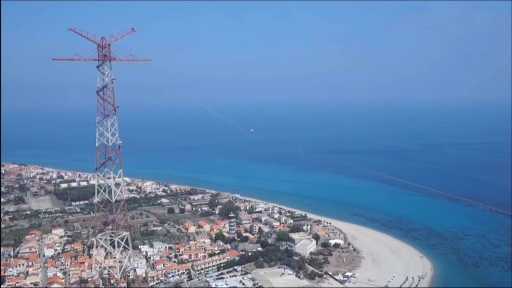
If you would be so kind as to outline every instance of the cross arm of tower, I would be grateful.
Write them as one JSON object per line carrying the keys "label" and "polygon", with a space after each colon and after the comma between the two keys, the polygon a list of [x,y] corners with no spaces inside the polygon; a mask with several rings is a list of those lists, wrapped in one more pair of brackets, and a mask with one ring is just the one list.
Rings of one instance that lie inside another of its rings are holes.
{"label": "cross arm of tower", "polygon": [[[121,32],[114,34],[112,34],[106,37],[101,36],[94,33],[88,32],[77,28],[71,27],[67,29],[67,30],[75,33],[93,43],[97,45],[109,45],[115,42],[120,40],[125,37],[131,34],[136,32],[135,28],[132,28],[126,31]],[[102,39],[106,39],[103,43]]]}
{"label": "cross arm of tower", "polygon": [[76,61],[80,62],[93,61],[95,62],[107,60],[118,62],[143,62],[152,61],[152,59],[148,58],[144,58],[138,57],[131,55],[131,54],[126,57],[112,57],[109,59],[104,59],[96,57],[83,57],[79,54],[75,54],[74,56],[68,57],[53,58],[50,60],[57,61]]}

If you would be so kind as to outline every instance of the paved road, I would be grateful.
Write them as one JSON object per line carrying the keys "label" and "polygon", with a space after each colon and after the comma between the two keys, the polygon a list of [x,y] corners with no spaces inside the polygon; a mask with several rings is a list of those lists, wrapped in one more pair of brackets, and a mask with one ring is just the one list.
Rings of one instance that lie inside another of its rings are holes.
{"label": "paved road", "polygon": [[39,241],[39,251],[38,256],[39,260],[44,260],[44,240],[42,239],[40,240]]}
{"label": "paved road", "polygon": [[41,270],[41,287],[46,287],[47,283],[46,284],[47,280],[47,266],[46,259],[44,265],[43,263],[43,268]]}
{"label": "paved road", "polygon": [[66,271],[67,271],[65,278],[65,285],[66,287],[70,287],[70,268],[68,267]]}

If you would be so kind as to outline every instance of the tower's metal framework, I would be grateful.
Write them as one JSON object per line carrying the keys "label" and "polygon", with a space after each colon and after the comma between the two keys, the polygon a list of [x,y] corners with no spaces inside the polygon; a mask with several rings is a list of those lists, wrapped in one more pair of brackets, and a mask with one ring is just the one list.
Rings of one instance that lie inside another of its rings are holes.
{"label": "tower's metal framework", "polygon": [[101,36],[75,28],[67,28],[73,32],[88,40],[96,45],[96,50],[91,57],[83,57],[77,54],[66,58],[52,58],[52,60],[63,61],[92,61],[97,62],[98,77],[96,94],[97,98],[96,128],[95,207],[95,230],[90,234],[89,244],[93,243],[91,254],[93,258],[93,269],[92,278],[106,286],[124,286],[128,277],[135,269],[131,262],[132,248],[125,197],[125,191],[121,149],[122,142],[119,135],[119,126],[117,114],[118,106],[115,99],[114,86],[115,77],[112,72],[111,61],[152,61],[147,58],[137,58],[131,55],[125,58],[116,57],[111,49],[111,44],[135,32],[135,28],[108,36]]}

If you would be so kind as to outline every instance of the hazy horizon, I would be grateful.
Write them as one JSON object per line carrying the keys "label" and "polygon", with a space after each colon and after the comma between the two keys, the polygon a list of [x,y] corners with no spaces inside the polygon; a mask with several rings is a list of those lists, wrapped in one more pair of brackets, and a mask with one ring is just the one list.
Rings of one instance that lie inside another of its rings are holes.
{"label": "hazy horizon", "polygon": [[369,107],[380,108],[458,110],[482,108],[489,109],[489,115],[510,111],[511,79],[511,2],[221,2],[16,2],[1,2],[2,12],[2,111],[18,111],[94,109],[96,76],[95,63],[56,62],[49,59],[87,51],[83,56],[89,56],[94,49],[94,44],[65,29],[74,27],[102,35],[119,32],[135,27],[138,32],[114,44],[114,52],[121,57],[130,54],[155,59],[148,63],[114,63],[118,101],[123,111],[135,111],[139,109],[171,109],[191,96],[210,105],[232,108],[271,105],[301,107]]}

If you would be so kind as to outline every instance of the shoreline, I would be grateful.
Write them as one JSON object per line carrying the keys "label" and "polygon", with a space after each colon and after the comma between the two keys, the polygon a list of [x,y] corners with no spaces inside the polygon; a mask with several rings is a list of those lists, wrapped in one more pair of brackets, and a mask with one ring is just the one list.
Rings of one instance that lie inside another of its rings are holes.
{"label": "shoreline", "polygon": [[[252,201],[263,203],[268,203],[282,208],[300,213],[308,214],[308,218],[324,220],[332,223],[332,225],[342,230],[361,253],[362,259],[361,267],[352,272],[358,273],[357,283],[353,284],[346,283],[346,287],[360,287],[377,286],[382,287],[386,285],[388,280],[394,275],[397,275],[388,285],[391,287],[397,287],[401,285],[407,275],[409,278],[408,283],[410,283],[411,277],[415,277],[415,284],[418,275],[427,275],[420,283],[417,287],[432,287],[432,282],[435,271],[432,263],[428,258],[415,248],[408,244],[389,235],[367,227],[315,214],[283,205],[241,195],[241,198]],[[374,275],[375,283],[368,283],[363,277],[369,274]],[[412,287],[416,287],[413,283]]]}
{"label": "shoreline", "polygon": [[[418,287],[432,287],[432,283],[434,274],[433,264],[428,258],[415,248],[408,244],[389,235],[367,227],[319,215],[280,204],[245,196],[238,192],[235,193],[224,191],[231,194],[239,194],[241,198],[246,200],[263,203],[268,203],[282,208],[300,213],[307,214],[309,218],[323,220],[331,223],[345,233],[347,237],[361,253],[362,259],[361,267],[352,272],[359,274],[356,284],[346,282],[345,287],[360,287],[377,286],[382,287],[386,285],[393,287],[397,287],[404,282],[406,276],[409,277],[406,287],[411,281],[411,277],[415,277],[414,282],[410,287],[415,287],[416,280],[419,275],[426,275],[424,279],[419,283]],[[56,171],[94,175],[93,173],[84,172],[55,168],[33,164],[27,164],[25,165],[55,170]],[[192,188],[203,189],[209,193],[222,192],[206,188],[174,183],[164,183],[179,186],[187,186]],[[163,182],[124,176],[126,178],[137,181],[154,182]],[[366,275],[372,275],[374,278],[372,283],[367,282]],[[13,164],[13,162],[1,162],[6,163]],[[392,282],[388,282],[391,278]]]}

